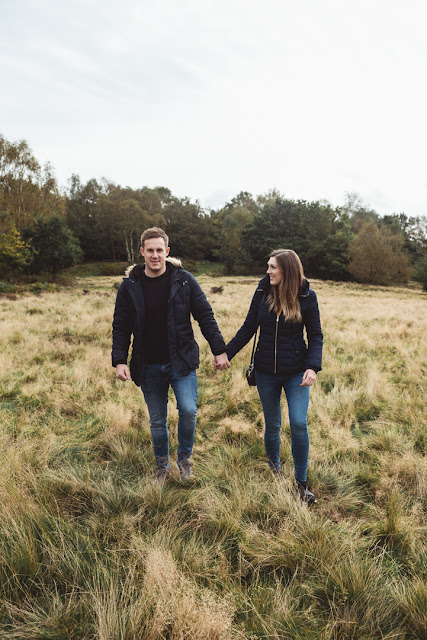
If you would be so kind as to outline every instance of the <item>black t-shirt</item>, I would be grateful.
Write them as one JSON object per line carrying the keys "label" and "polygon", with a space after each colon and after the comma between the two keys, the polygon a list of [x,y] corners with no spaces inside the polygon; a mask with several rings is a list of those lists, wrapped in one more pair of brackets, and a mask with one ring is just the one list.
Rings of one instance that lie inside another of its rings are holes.
{"label": "black t-shirt", "polygon": [[163,364],[170,361],[169,347],[168,342],[168,303],[170,284],[170,270],[168,267],[163,275],[156,277],[149,277],[143,274],[141,280],[143,291],[145,306],[144,327],[142,339],[144,359],[149,364],[159,363]]}

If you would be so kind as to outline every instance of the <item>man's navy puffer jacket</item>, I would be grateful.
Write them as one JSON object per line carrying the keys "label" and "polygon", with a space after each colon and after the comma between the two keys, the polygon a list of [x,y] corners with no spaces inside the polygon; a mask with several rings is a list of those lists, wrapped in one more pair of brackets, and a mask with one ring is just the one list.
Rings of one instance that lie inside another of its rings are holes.
{"label": "man's navy puffer jacket", "polygon": [[[197,281],[192,274],[184,270],[177,259],[167,259],[167,268],[171,270],[170,288],[168,304],[168,335],[170,360],[176,372],[180,375],[186,375],[199,366],[199,349],[194,337],[190,314],[196,319],[200,326],[203,335],[208,342],[214,355],[218,355],[225,352],[225,343],[215,320],[211,306]],[[132,333],[133,335],[132,354],[130,364],[131,376],[136,385],[141,386],[144,367],[144,357],[142,347],[142,336],[145,312],[143,291],[140,279],[144,269],[144,265],[137,265],[122,282],[117,294],[113,323],[112,365],[127,364],[128,354]]]}
{"label": "man's navy puffer jacket", "polygon": [[[260,335],[255,353],[255,370],[266,373],[275,373],[279,375],[292,375],[311,369],[317,372],[322,369],[322,354],[323,340],[316,294],[310,287],[306,279],[298,292],[302,318],[300,323],[285,322],[282,312],[278,318],[274,310],[270,312],[266,301],[270,288],[270,282],[267,274],[260,282],[255,292],[246,318],[244,323],[235,336],[227,345],[226,352],[230,361],[249,341],[256,331],[259,312]],[[304,326],[306,330],[308,341],[308,349],[304,339]]]}

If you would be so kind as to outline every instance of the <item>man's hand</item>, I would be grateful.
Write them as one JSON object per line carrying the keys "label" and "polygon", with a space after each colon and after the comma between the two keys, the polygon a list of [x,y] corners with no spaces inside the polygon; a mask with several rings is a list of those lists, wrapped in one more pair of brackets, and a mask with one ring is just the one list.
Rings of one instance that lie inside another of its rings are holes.
{"label": "man's hand", "polygon": [[125,381],[131,379],[130,371],[127,365],[123,364],[120,364],[116,366],[116,377],[120,380]]}
{"label": "man's hand", "polygon": [[316,375],[317,375],[315,371],[311,369],[307,369],[304,373],[302,380],[302,382],[300,386],[312,386],[316,380]]}
{"label": "man's hand", "polygon": [[224,370],[229,369],[230,365],[227,354],[226,353],[222,353],[222,354],[215,356],[214,359],[213,364],[214,370]]}

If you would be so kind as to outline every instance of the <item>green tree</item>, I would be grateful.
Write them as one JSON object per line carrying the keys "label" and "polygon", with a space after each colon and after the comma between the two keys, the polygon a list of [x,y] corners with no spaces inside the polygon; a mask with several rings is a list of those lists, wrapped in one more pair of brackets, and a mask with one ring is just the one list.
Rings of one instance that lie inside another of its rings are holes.
{"label": "green tree", "polygon": [[31,263],[33,256],[30,245],[22,239],[20,234],[10,216],[3,214],[0,219],[0,277],[4,277],[11,280],[16,273],[24,270]]}
{"label": "green tree", "polygon": [[284,197],[277,188],[272,188],[267,192],[256,196],[256,203],[258,206],[258,211],[264,206],[268,204],[274,205],[277,199],[284,199]]}
{"label": "green tree", "polygon": [[224,263],[227,273],[231,274],[235,273],[235,267],[239,264],[248,264],[250,260],[243,241],[243,231],[253,220],[255,214],[259,212],[259,205],[248,192],[240,192],[215,215],[215,223],[217,230],[217,237],[219,246],[215,253],[218,258]]}
{"label": "green tree", "polygon": [[344,205],[342,208],[342,212],[347,215],[350,221],[353,232],[357,234],[360,230],[363,224],[367,222],[374,222],[379,224],[380,218],[379,214],[375,211],[366,206],[360,196],[356,193],[346,193],[346,200]]}
{"label": "green tree", "polygon": [[78,240],[83,251],[85,260],[101,260],[110,258],[115,249],[110,246],[109,225],[100,223],[99,216],[101,196],[108,194],[108,185],[99,183],[94,179],[88,180],[86,184],[82,183],[78,175],[72,174],[66,196],[66,221],[69,228]]}
{"label": "green tree", "polygon": [[39,217],[33,226],[23,230],[23,237],[26,242],[29,242],[35,254],[31,267],[31,272],[36,274],[45,271],[50,272],[54,280],[58,271],[77,264],[81,259],[83,254],[81,249],[77,240],[68,227],[64,219],[58,215],[45,220]]}
{"label": "green tree", "polygon": [[296,251],[302,260],[305,270],[311,277],[342,279],[348,279],[348,248],[353,235],[348,215],[338,208],[334,210],[328,202],[308,202],[301,200],[296,201],[278,196],[274,202],[268,202],[259,213],[255,215],[252,222],[243,232],[243,242],[252,260],[259,264],[265,264],[271,251],[278,248],[287,248]]}
{"label": "green tree", "polygon": [[138,256],[140,236],[143,230],[150,226],[165,226],[166,220],[163,209],[170,203],[170,191],[162,187],[151,189],[145,186],[139,189],[125,188],[105,179],[100,182],[92,178],[85,184],[81,183],[79,176],[74,175],[70,178],[66,204],[67,223],[79,240],[86,260],[107,260],[105,259],[136,261]]}
{"label": "green tree", "polygon": [[134,191],[130,188],[125,188],[115,185],[109,184],[105,193],[101,196],[97,212],[97,226],[101,237],[106,233],[109,237],[114,259],[117,254],[124,255],[129,263],[134,262],[138,259],[140,231],[145,225],[147,219],[144,211]]}
{"label": "green tree", "polygon": [[306,208],[301,207],[300,212],[302,224],[300,229],[301,239],[301,258],[307,273],[313,276],[325,279],[340,279],[345,280],[349,278],[348,265],[348,255],[349,245],[353,237],[351,225],[348,215],[339,208],[333,208],[327,201],[317,201],[304,204]]}
{"label": "green tree", "polygon": [[215,232],[212,219],[209,215],[206,215],[198,201],[192,202],[188,197],[178,198],[171,196],[170,201],[163,206],[163,213],[165,217],[165,230],[169,237],[172,255],[193,260],[209,259],[216,246]]}
{"label": "green tree", "polygon": [[0,134],[0,211],[7,211],[11,213],[16,228],[20,231],[23,227],[31,224],[35,217],[47,217],[64,213],[65,209],[64,197],[60,193],[50,163],[42,167],[32,153],[26,141],[22,140],[15,143],[10,142]]}
{"label": "green tree", "polygon": [[359,232],[354,238],[350,246],[350,261],[349,268],[350,272],[358,281],[373,284],[386,285],[396,282],[407,282],[411,273],[410,260],[404,249],[404,241],[401,234],[393,234],[386,228],[380,229],[375,222],[371,221],[363,224]]}
{"label": "green tree", "polygon": [[409,217],[403,213],[398,214],[393,214],[384,216],[381,221],[393,234],[397,234],[401,233],[404,239],[405,249],[410,256],[413,263],[417,263],[425,256],[427,256],[427,216]]}
{"label": "green tree", "polygon": [[424,291],[427,291],[427,255],[418,261],[415,265],[415,271],[414,276],[414,280],[422,284]]}

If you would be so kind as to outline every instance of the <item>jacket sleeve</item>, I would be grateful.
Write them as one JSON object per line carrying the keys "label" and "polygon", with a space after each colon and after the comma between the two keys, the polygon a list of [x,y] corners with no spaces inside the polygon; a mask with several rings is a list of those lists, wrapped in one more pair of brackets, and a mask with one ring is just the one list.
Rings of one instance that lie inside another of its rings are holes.
{"label": "jacket sleeve", "polygon": [[226,351],[229,361],[247,344],[255,333],[257,328],[258,315],[260,306],[264,293],[262,290],[257,289],[252,299],[250,307],[246,318],[243,324],[231,341],[227,344]]}
{"label": "jacket sleeve", "polygon": [[310,289],[307,308],[303,314],[303,319],[306,329],[308,343],[307,368],[312,369],[317,372],[322,369],[323,332],[322,334],[321,325],[317,297],[314,291]]}
{"label": "jacket sleeve", "polygon": [[115,367],[119,364],[127,364],[128,354],[132,331],[132,320],[130,310],[130,300],[123,282],[117,294],[113,320],[112,326],[113,328],[112,334],[113,338],[112,355],[112,366]]}
{"label": "jacket sleeve", "polygon": [[202,333],[209,344],[213,355],[219,355],[225,352],[225,342],[215,319],[212,308],[198,282],[190,273],[189,279],[191,290],[190,309],[193,316],[198,323]]}

